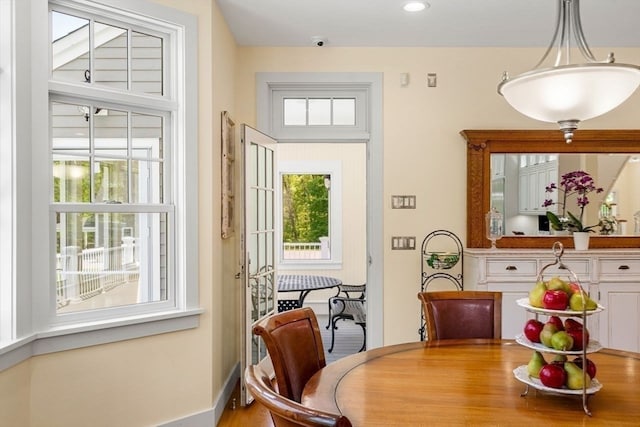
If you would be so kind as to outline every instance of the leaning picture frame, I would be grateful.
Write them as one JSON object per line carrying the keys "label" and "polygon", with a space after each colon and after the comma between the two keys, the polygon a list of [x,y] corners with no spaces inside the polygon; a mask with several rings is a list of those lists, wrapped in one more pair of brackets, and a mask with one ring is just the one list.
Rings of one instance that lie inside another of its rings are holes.
{"label": "leaning picture frame", "polygon": [[235,217],[234,213],[235,199],[234,165],[235,163],[235,124],[227,111],[223,111],[221,115],[221,188],[222,207],[221,220],[221,235],[223,239],[233,236],[235,229],[234,225]]}

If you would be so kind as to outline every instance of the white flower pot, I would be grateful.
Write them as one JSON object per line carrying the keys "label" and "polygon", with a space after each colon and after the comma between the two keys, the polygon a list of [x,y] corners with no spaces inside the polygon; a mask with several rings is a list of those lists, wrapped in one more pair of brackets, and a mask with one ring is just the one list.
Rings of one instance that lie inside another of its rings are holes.
{"label": "white flower pot", "polygon": [[589,246],[589,242],[590,234],[589,232],[574,232],[573,234],[574,246],[575,250],[580,251],[588,250]]}

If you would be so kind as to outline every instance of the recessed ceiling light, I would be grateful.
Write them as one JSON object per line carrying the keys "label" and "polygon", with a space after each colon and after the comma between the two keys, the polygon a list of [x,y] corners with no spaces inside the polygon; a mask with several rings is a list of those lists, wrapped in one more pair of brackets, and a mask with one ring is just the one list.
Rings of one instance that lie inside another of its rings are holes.
{"label": "recessed ceiling light", "polygon": [[424,10],[428,5],[429,4],[424,2],[418,1],[413,1],[406,3],[403,7],[404,10],[408,12],[418,12]]}

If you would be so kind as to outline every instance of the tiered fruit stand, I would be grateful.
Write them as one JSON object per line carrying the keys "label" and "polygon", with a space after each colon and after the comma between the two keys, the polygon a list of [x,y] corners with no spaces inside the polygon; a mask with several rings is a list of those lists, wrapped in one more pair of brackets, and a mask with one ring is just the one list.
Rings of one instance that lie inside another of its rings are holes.
{"label": "tiered fruit stand", "polygon": [[[582,356],[584,388],[576,390],[567,388],[553,388],[543,385],[539,379],[529,376],[526,365],[518,366],[513,372],[516,379],[527,385],[521,396],[528,395],[529,387],[546,392],[565,395],[581,395],[584,411],[587,415],[592,416],[587,404],[589,397],[597,392],[602,388],[602,384],[594,377],[589,383],[586,371],[587,361],[587,354],[597,352],[603,348],[597,340],[589,340],[587,345],[583,345],[582,350],[575,350],[567,351],[554,349],[539,343],[535,343],[526,338],[523,333],[516,337],[516,342],[535,351],[542,353]],[[528,298],[516,300],[518,305],[528,311],[535,314],[536,318],[541,315],[564,317],[576,317],[582,319],[583,329],[583,343],[587,343],[587,316],[604,311],[604,307],[598,304],[597,308],[593,310],[586,310],[586,304],[583,304],[583,310],[577,311],[569,309],[565,310],[554,310],[535,307],[530,305]],[[556,259],[553,263],[544,266],[539,273],[537,278],[539,282],[544,280],[544,271],[548,268],[554,266],[561,270],[565,270],[573,283],[579,284],[582,295],[582,300],[586,302],[586,294],[577,277],[561,260],[564,249],[560,242],[555,242],[553,246],[553,252]]]}

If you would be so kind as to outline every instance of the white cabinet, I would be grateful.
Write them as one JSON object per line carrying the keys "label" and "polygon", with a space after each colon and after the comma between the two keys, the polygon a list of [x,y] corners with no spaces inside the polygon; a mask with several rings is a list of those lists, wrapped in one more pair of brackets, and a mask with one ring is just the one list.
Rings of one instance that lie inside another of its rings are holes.
{"label": "white cabinet", "polygon": [[550,198],[555,199],[557,192],[547,194],[545,191],[546,186],[553,182],[557,183],[558,179],[558,165],[557,160],[549,160],[543,162],[521,166],[519,170],[519,213],[525,215],[543,215],[549,209],[555,209],[555,204],[548,209],[542,206],[545,199]]}
{"label": "white cabinet", "polygon": [[600,271],[600,282],[598,288],[600,305],[610,308],[605,312],[600,315],[600,333],[602,346],[640,353],[640,259],[617,258],[599,259],[598,264]]}
{"label": "white cabinet", "polygon": [[[605,347],[640,352],[640,249],[599,249],[584,251],[577,251],[566,249],[561,261],[575,273],[584,289],[606,309],[602,312],[589,317],[589,331],[592,337],[600,342]],[[550,249],[466,249],[464,255],[464,290],[475,290],[498,291],[503,292],[502,315],[502,338],[512,339],[521,332],[527,319],[533,315],[518,307],[515,300],[527,297],[537,278],[538,273],[545,266],[556,261]],[[566,277],[567,273],[554,266],[545,270],[545,280],[555,276]]]}

